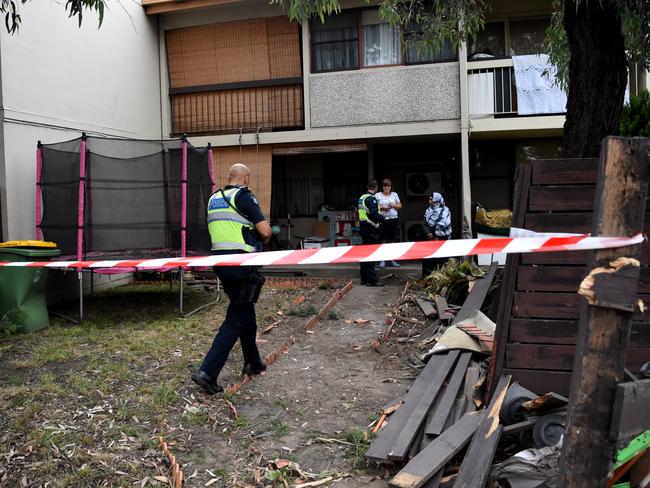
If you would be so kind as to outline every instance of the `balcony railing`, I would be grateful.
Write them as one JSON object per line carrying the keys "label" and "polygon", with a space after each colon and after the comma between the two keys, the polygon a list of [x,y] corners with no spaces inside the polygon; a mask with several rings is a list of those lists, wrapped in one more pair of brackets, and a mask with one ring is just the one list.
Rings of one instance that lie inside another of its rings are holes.
{"label": "balcony railing", "polygon": [[300,129],[304,127],[303,94],[302,79],[268,80],[209,86],[178,89],[170,89],[172,116],[172,132],[176,135],[184,134],[199,135],[227,133],[236,133],[241,130],[254,131],[259,129],[263,131]]}
{"label": "balcony railing", "polygon": [[468,87],[469,109],[470,115],[517,115],[517,103],[513,64],[511,59],[495,60],[474,61],[468,63]]}
{"label": "balcony railing", "polygon": [[[486,116],[510,116],[517,115],[517,95],[513,64],[512,59],[495,59],[491,60],[473,61],[468,62],[468,88],[469,110],[470,115],[475,117]],[[628,74],[628,95],[638,95],[645,87],[647,73],[636,64],[630,66]]]}

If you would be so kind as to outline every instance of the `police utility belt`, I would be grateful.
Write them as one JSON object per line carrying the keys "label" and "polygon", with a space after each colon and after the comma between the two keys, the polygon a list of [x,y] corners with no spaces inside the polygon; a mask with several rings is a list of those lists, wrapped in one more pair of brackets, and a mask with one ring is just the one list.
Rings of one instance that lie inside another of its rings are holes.
{"label": "police utility belt", "polygon": [[229,297],[232,303],[236,304],[253,303],[257,303],[263,286],[266,280],[267,279],[256,271],[255,271],[240,282],[238,289],[233,290]]}

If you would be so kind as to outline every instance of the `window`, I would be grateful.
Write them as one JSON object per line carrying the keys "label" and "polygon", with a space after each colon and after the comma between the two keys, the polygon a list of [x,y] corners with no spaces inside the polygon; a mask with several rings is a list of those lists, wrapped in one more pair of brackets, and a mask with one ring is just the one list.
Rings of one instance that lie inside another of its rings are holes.
{"label": "window", "polygon": [[510,56],[516,55],[537,54],[541,52],[541,47],[545,37],[545,32],[550,23],[550,18],[518,20],[510,20]]}
{"label": "window", "polygon": [[[541,53],[542,44],[545,39],[546,31],[550,24],[550,17],[530,19],[510,19],[503,21],[485,23],[484,29],[479,33],[469,49],[468,59],[475,60],[490,58]],[[505,36],[508,29],[509,35]]]}
{"label": "window", "polygon": [[406,39],[420,35],[417,27],[411,32],[402,33],[398,27],[393,27],[380,17],[378,8],[370,9],[356,10],[325,18],[325,24],[316,19],[310,22],[312,67],[312,73],[342,70],[358,69],[362,67],[391,66],[395,65],[428,63],[457,60],[457,53],[451,42],[446,42],[438,52],[433,52],[414,46],[410,46]]}
{"label": "window", "polygon": [[401,64],[401,45],[399,32],[398,28],[392,26],[379,16],[378,10],[363,10],[361,15],[363,34],[363,66],[370,66],[393,65]]}
{"label": "window", "polygon": [[321,23],[319,19],[312,20],[310,24],[312,51],[312,72],[318,72],[336,70],[355,69],[359,67],[358,52],[358,24],[356,11],[326,18],[326,23]]}
{"label": "window", "polygon": [[469,50],[470,59],[478,59],[494,57],[505,57],[505,33],[504,22],[491,22],[485,24],[485,28],[477,34],[476,39],[472,44]]}
{"label": "window", "polygon": [[452,61],[457,59],[457,53],[450,41],[445,41],[440,49],[433,51],[424,47],[412,43],[412,40],[415,40],[420,33],[405,33],[406,57],[407,64],[415,64]]}

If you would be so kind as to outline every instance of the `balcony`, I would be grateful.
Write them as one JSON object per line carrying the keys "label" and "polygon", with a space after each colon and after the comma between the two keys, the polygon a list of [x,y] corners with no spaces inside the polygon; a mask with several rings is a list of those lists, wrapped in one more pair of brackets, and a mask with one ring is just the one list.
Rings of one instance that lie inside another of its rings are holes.
{"label": "balcony", "polygon": [[195,135],[234,133],[241,131],[245,132],[300,129],[304,127],[303,93],[302,78],[291,78],[231,84],[211,87],[195,87],[183,89],[170,89],[172,116],[172,131],[174,135],[188,134]]}
{"label": "balcony", "polygon": [[513,64],[512,59],[499,59],[497,60],[489,60],[468,62],[468,88],[469,112],[471,117],[504,116],[517,116],[517,100]]}
{"label": "balcony", "polygon": [[386,67],[315,74],[309,75],[311,126],[315,128],[383,124],[455,120],[460,118],[459,62],[445,62],[410,66]]}

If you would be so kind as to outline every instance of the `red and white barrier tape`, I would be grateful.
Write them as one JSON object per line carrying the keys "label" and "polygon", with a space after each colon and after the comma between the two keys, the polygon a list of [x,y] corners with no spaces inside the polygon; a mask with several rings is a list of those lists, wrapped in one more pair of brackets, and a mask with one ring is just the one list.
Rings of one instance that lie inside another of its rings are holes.
{"label": "red and white barrier tape", "polygon": [[328,264],[409,260],[502,253],[559,252],[623,247],[642,243],[645,239],[641,233],[632,237],[593,237],[585,236],[490,238],[438,241],[412,242],[332,247],[312,249],[188,257],[133,260],[69,261],[0,262],[0,266],[17,267],[41,267],[67,269],[130,268],[141,270],[172,269],[186,267],[237,266],[269,266],[317,264]]}

